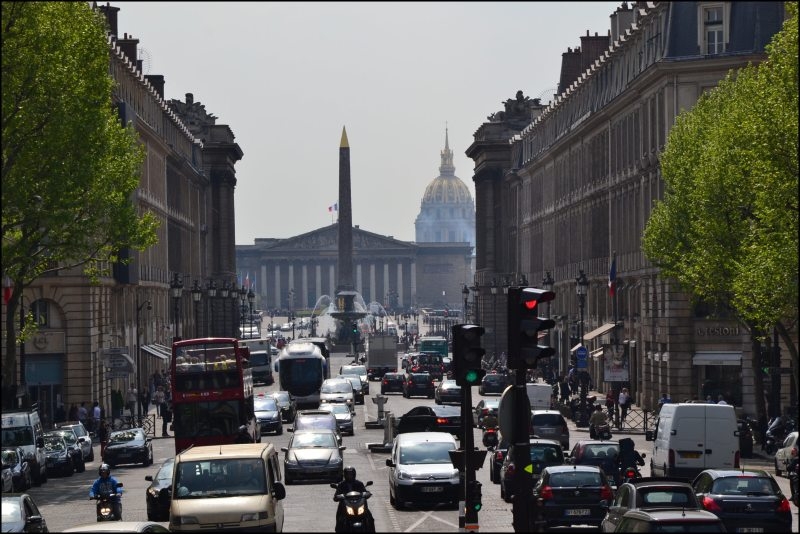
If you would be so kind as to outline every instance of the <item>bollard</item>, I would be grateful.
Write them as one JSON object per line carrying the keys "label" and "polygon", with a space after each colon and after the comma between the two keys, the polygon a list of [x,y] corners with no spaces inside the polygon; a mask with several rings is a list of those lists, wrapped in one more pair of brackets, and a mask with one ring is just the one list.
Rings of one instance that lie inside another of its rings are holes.
{"label": "bollard", "polygon": [[384,404],[388,401],[388,398],[382,395],[377,395],[372,398],[373,403],[378,406],[378,413],[377,417],[378,421],[383,421],[385,418]]}
{"label": "bollard", "polygon": [[393,413],[390,411],[385,413],[386,417],[384,425],[384,444],[392,444],[394,437],[394,422],[395,422]]}

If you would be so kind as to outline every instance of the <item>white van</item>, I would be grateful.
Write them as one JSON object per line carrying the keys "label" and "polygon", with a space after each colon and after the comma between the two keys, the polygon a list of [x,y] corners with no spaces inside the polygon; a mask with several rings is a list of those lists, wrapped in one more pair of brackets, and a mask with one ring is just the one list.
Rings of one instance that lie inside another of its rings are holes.
{"label": "white van", "polygon": [[737,421],[734,407],[729,405],[694,403],[663,404],[658,416],[655,429],[646,432],[646,441],[654,441],[650,463],[652,476],[672,476],[685,477],[691,480],[703,470],[712,468],[719,469],[732,469],[740,467],[740,456]]}
{"label": "white van", "polygon": [[44,447],[44,441],[43,437],[44,431],[37,411],[30,412],[2,412],[2,447],[21,447],[25,456],[30,465],[33,482],[37,486],[47,481],[46,453]]}
{"label": "white van", "polygon": [[548,384],[541,382],[539,383],[526,383],[526,390],[530,405],[531,410],[549,410],[552,408],[551,399],[553,392],[553,388]]}

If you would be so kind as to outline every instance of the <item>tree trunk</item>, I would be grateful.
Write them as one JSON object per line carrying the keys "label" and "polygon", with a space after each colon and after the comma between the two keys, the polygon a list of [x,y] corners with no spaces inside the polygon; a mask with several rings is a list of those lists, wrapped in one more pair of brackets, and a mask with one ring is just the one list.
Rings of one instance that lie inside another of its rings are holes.
{"label": "tree trunk", "polygon": [[756,411],[756,417],[759,421],[764,420],[768,420],[764,392],[764,386],[762,373],[760,363],[761,343],[758,338],[756,332],[751,327],[751,344],[752,348],[751,353],[751,369],[754,379],[754,391]]}
{"label": "tree trunk", "polygon": [[17,312],[22,292],[15,284],[7,306],[5,339],[6,345],[6,355],[3,364],[2,383],[3,387],[2,404],[3,409],[9,410],[17,408],[15,402],[17,390],[17,348],[16,350],[17,332],[16,326]]}

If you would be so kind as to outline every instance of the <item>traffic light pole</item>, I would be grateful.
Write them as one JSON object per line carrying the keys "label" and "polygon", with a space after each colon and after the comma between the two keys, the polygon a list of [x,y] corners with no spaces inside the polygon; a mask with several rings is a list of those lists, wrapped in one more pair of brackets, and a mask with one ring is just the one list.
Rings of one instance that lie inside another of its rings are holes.
{"label": "traffic light pole", "polygon": [[[516,483],[516,487],[513,498],[512,510],[513,516],[513,527],[515,532],[531,532],[532,491],[533,487],[532,474],[527,468],[531,463],[530,453],[529,430],[531,419],[530,412],[523,403],[517,403],[514,407],[514,416],[516,432],[514,436],[514,450],[513,457],[514,465],[519,467],[515,470],[514,479]],[[527,368],[516,368],[515,373],[515,382],[513,386],[516,390],[516,398],[527,396],[526,383]]]}
{"label": "traffic light pole", "polygon": [[464,524],[463,528],[468,531],[477,531],[479,526],[478,519],[478,512],[471,505],[469,497],[469,489],[476,479],[476,469],[471,452],[475,449],[474,444],[474,434],[471,422],[471,417],[464,417],[465,413],[471,415],[472,397],[471,386],[462,387],[463,394],[462,401],[462,420],[465,430],[463,444],[465,455],[464,483],[462,489],[462,493],[465,503]]}

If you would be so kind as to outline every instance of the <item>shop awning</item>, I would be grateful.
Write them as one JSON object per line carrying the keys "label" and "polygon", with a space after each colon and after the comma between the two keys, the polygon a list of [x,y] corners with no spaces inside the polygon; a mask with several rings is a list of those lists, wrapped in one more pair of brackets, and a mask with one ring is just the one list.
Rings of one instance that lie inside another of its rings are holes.
{"label": "shop awning", "polygon": [[591,340],[598,336],[605,334],[611,330],[615,327],[615,323],[607,323],[597,328],[584,335],[584,341]]}
{"label": "shop awning", "polygon": [[570,353],[574,353],[578,348],[582,346],[580,343],[570,349]]}
{"label": "shop awning", "polygon": [[171,357],[171,351],[168,347],[158,344],[152,344],[150,345],[142,345],[140,348],[144,351],[156,357],[166,361],[169,361]]}
{"label": "shop awning", "polygon": [[600,357],[603,354],[604,348],[600,348],[590,352],[590,356],[594,359],[596,359]]}
{"label": "shop awning", "polygon": [[706,351],[704,352],[698,352],[694,354],[692,363],[695,365],[723,365],[736,366],[741,365],[742,352]]}

